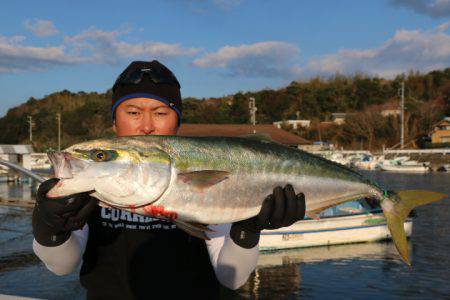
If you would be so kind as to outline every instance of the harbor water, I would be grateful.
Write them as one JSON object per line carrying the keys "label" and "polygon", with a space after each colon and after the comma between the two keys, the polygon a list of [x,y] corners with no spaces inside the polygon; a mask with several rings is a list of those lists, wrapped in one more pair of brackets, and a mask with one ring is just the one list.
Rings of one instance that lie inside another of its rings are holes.
{"label": "harbor water", "polygon": [[[391,242],[381,242],[297,249],[261,253],[257,269],[251,276],[246,285],[234,293],[223,293],[231,298],[290,299],[373,299],[377,298],[390,299],[450,299],[450,198],[440,202],[417,208],[413,226],[413,233],[409,243],[412,256],[412,267],[407,266],[399,258],[394,246]],[[0,207],[0,294],[50,299],[84,299],[84,292],[78,281],[78,275],[57,276],[48,271],[32,252],[31,210],[11,207]],[[373,172],[365,172],[364,175],[388,189],[426,189],[450,194],[450,173],[408,174]],[[33,192],[27,184],[23,185],[0,183],[0,197],[29,199]]]}

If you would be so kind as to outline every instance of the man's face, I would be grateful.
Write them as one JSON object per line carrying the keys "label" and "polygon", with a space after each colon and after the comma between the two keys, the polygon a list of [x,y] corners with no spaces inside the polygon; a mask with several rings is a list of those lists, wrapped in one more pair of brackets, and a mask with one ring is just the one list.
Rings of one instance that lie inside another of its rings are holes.
{"label": "man's face", "polygon": [[116,109],[115,118],[115,122],[113,126],[113,130],[117,136],[150,135],[176,135],[178,128],[178,116],[176,112],[163,103],[157,100],[145,98],[134,98],[122,102]]}

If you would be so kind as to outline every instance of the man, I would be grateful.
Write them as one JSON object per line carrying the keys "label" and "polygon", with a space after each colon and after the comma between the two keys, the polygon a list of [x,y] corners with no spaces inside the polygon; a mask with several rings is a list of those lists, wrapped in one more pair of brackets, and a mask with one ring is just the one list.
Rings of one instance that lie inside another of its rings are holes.
{"label": "man", "polygon": [[[51,179],[41,184],[38,190],[36,206],[33,213],[34,252],[52,272],[61,275],[73,272],[81,261],[80,281],[87,290],[87,299],[141,299],[154,297],[162,292],[169,298],[178,296],[211,299],[217,298],[219,294],[219,283],[231,289],[236,289],[243,285],[256,266],[258,255],[258,243],[261,230],[278,228],[290,225],[304,217],[305,206],[303,193],[296,195],[292,186],[278,187],[265,199],[260,213],[255,217],[231,224],[209,225],[214,231],[207,242],[194,237],[180,230],[172,223],[154,218],[141,216],[115,209],[96,206],[96,200],[84,193],[58,199],[48,199],[45,194],[57,183],[58,179]],[[148,135],[176,135],[182,119],[182,106],[179,83],[171,71],[157,61],[131,63],[118,78],[113,87],[112,105],[113,129],[117,136]]]}

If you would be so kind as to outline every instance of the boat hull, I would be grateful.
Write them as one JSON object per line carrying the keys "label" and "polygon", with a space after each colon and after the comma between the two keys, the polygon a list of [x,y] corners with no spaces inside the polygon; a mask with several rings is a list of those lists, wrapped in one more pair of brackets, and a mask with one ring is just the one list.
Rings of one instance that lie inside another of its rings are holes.
{"label": "boat hull", "polygon": [[394,172],[411,173],[425,173],[429,171],[429,167],[420,165],[419,166],[415,165],[404,165],[396,166],[386,165],[382,165],[381,164],[380,169],[384,171]]}
{"label": "boat hull", "polygon": [[[391,236],[382,213],[376,214],[365,214],[324,218],[317,220],[305,220],[297,222],[291,226],[275,230],[265,231],[261,232],[260,247],[260,251],[296,248],[343,244],[367,242],[390,239]],[[404,226],[407,236],[410,236],[412,232],[412,219],[408,218],[404,224]]]}

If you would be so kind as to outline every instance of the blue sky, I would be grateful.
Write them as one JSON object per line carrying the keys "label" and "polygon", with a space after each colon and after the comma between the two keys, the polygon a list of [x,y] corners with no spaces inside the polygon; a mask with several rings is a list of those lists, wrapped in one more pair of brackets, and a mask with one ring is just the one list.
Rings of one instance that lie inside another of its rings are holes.
{"label": "blue sky", "polygon": [[388,77],[411,70],[427,71],[450,66],[450,0],[379,0],[375,1],[325,0],[307,1],[287,0],[183,0],[140,1],[10,1],[3,3],[0,15],[0,117],[9,109],[26,101],[30,97],[40,98],[58,90],[103,92],[110,88],[118,74],[132,61],[157,59],[167,65],[176,75],[181,83],[183,96],[208,97],[221,96],[237,92],[281,87],[293,80],[337,74],[353,74],[357,72]]}

